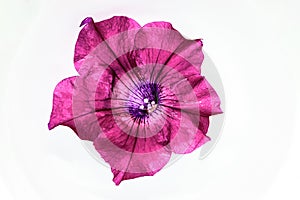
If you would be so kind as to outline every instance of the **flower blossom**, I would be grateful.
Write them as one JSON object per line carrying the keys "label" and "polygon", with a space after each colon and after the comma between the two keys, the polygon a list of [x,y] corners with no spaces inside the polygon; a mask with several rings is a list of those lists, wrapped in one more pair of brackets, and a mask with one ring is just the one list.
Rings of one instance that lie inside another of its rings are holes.
{"label": "flower blossom", "polygon": [[201,66],[204,56],[202,49],[203,45],[201,40],[190,40],[185,38],[167,22],[154,22],[141,26],[131,18],[120,16],[95,23],[92,18],[87,18],[81,23],[82,29],[79,34],[75,47],[74,64],[79,75],[67,78],[58,83],[54,91],[52,112],[48,126],[50,130],[59,125],[69,126],[80,139],[92,141],[96,150],[100,155],[110,166],[114,176],[113,180],[117,186],[124,180],[145,176],[152,176],[163,168],[168,162],[172,154],[185,154],[190,153],[210,140],[206,134],[208,130],[210,116],[221,113],[220,100],[216,92],[201,73]]}

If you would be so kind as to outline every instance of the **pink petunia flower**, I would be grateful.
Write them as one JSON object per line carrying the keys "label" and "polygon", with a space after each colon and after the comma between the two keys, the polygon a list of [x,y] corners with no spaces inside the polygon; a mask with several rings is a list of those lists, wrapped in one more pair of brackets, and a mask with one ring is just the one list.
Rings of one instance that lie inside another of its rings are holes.
{"label": "pink petunia flower", "polygon": [[124,180],[145,176],[152,176],[163,168],[168,162],[172,153],[179,154],[190,153],[208,141],[210,137],[206,136],[209,125],[209,116],[221,113],[220,100],[216,92],[201,74],[201,65],[204,58],[201,40],[187,40],[167,22],[154,22],[146,24],[142,27],[132,19],[121,16],[94,23],[93,18],[87,18],[81,23],[83,27],[78,37],[75,48],[74,63],[79,75],[62,80],[54,89],[53,107],[48,128],[52,129],[59,125],[68,126],[78,135],[79,139],[92,141],[96,149],[104,160],[109,164],[114,175],[113,180],[117,186]]}

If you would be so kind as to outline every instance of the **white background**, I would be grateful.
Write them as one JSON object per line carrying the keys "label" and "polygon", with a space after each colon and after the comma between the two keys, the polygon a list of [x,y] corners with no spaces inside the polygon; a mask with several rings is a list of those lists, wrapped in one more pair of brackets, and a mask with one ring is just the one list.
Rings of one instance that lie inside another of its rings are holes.
{"label": "white background", "polygon": [[[284,199],[300,199],[299,187],[300,183],[299,106],[299,75],[300,29],[299,0],[211,0],[133,1],[106,1],[100,0],[74,1],[1,0],[0,9],[0,19],[1,23],[0,42],[1,69],[0,78],[1,89],[0,108],[0,199],[8,200],[13,199],[49,200],[72,199],[102,200],[119,199],[185,199],[189,200],[208,199],[216,200],[223,199],[261,199],[265,200]],[[214,61],[222,78],[226,96],[226,118],[222,136],[213,153],[203,160],[199,160],[197,151],[184,157],[170,167],[153,176],[123,182],[119,187],[114,186],[110,170],[98,164],[82,147],[79,141],[69,128],[61,127],[49,132],[47,126],[51,109],[53,87],[62,79],[76,74],[72,61],[75,41],[78,35],[80,21],[89,15],[98,21],[111,17],[115,15],[125,15],[133,18],[141,24],[153,21],[162,20],[171,22],[175,28],[190,38],[204,38],[204,49]]]}

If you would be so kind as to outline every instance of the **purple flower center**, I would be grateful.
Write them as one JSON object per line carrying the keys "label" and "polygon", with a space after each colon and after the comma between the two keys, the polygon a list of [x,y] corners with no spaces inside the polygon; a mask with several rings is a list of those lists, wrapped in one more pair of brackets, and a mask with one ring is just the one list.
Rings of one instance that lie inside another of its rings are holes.
{"label": "purple flower center", "polygon": [[154,83],[146,82],[137,87],[136,89],[132,91],[132,93],[128,102],[128,110],[131,116],[135,119],[143,119],[148,118],[150,113],[154,112],[157,108],[161,100],[160,96],[161,86],[156,83]]}

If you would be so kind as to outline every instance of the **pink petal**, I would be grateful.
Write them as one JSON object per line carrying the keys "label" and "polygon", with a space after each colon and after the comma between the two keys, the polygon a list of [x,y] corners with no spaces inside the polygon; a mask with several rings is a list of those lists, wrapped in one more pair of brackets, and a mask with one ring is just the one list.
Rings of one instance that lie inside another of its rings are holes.
{"label": "pink petal", "polygon": [[183,114],[182,115],[182,123],[180,124],[180,128],[178,132],[175,137],[171,140],[170,145],[172,152],[179,154],[185,154],[190,153],[210,140],[209,137],[206,136],[204,131],[208,132],[207,131],[208,125],[208,118],[199,117],[201,118],[198,122],[198,127],[195,127],[195,121],[189,120],[190,118],[189,114],[185,113]]}
{"label": "pink petal", "polygon": [[[140,51],[141,63],[150,63],[146,61],[151,59],[152,63],[158,63],[167,65],[172,66],[178,65],[178,61],[173,57],[177,55],[185,60],[192,66],[197,68],[198,73],[200,73],[200,67],[203,61],[204,57],[202,50],[202,44],[201,40],[194,40],[196,41],[186,39],[176,30],[172,26],[170,23],[164,22],[155,22],[144,25],[137,34],[135,40],[135,44],[137,48],[143,50]],[[169,62],[176,62],[172,63]]]}
{"label": "pink petal", "polygon": [[[117,121],[119,116],[108,111],[104,111],[105,113],[105,117],[99,118],[99,124],[104,132],[101,137],[109,140],[111,144],[115,145],[116,147],[128,152],[143,153],[149,153],[157,151],[160,149],[165,147],[170,141],[173,136],[172,135],[176,133],[178,128],[178,124],[175,124],[168,120],[161,122],[162,124],[157,125],[162,127],[158,130],[154,127],[156,124],[145,123],[141,121],[127,120],[122,123],[120,128],[120,123]],[[155,136],[152,129],[155,129]]]}
{"label": "pink petal", "polygon": [[174,104],[172,100],[168,97],[169,100],[163,102],[163,106],[168,106],[172,113],[181,112],[175,116],[177,117],[170,117],[171,125],[177,127],[176,132],[173,133],[169,146],[173,153],[181,154],[185,154],[190,153],[210,140],[206,135],[209,125],[209,118],[206,116],[201,116],[200,108],[197,96],[194,92],[188,80],[184,82],[182,81],[174,87],[172,89],[178,99],[178,104]]}
{"label": "pink petal", "polygon": [[[189,77],[188,77],[186,82],[180,82],[180,84],[175,84],[172,88],[175,93],[180,100],[180,105],[172,105],[173,110],[181,110],[180,128],[170,144],[172,152],[180,154],[184,154],[189,153],[193,151],[210,140],[206,135],[209,125],[209,117],[210,115],[222,113],[220,106],[220,99],[215,91],[205,79],[202,75],[194,75]],[[171,105],[169,102],[167,105]]]}
{"label": "pink petal", "polygon": [[[200,74],[199,70],[193,65],[185,59],[182,57],[176,54],[172,54],[172,52],[156,49],[143,49],[141,50],[137,50],[136,53],[138,58],[137,61],[140,65],[145,65],[154,63],[159,64],[161,65],[157,66],[152,66],[155,71],[162,69],[166,66],[175,70],[183,76],[185,77],[189,77],[195,75]],[[164,73],[160,73],[156,76],[154,80],[158,82],[163,82],[168,81],[169,78],[170,80],[170,75],[169,70],[163,70]],[[151,70],[148,71],[151,73]]]}
{"label": "pink petal", "polygon": [[[112,75],[105,71],[103,74],[102,79],[99,80],[97,74],[89,73],[91,74],[83,74],[77,78],[75,86],[76,86],[76,90],[73,91],[73,104],[74,122],[76,126],[77,133],[80,138],[86,140],[94,141],[102,131],[99,125],[99,120],[106,117],[107,111],[111,109],[110,102],[111,91],[112,85]],[[96,94],[101,93],[101,96],[97,96]]]}
{"label": "pink petal", "polygon": [[211,85],[208,82],[205,78],[206,77],[201,76],[197,75],[199,76],[192,76],[188,78],[191,84],[198,99],[200,107],[200,115],[204,116],[208,116],[223,113],[220,107],[220,103],[221,103],[220,99],[218,95]]}
{"label": "pink petal", "polygon": [[[89,86],[93,84],[91,80],[92,75],[90,76],[84,76],[74,77],[68,78],[60,82],[56,87],[54,91],[53,100],[53,108],[48,126],[50,130],[59,125],[69,126],[78,136],[80,139],[93,141],[101,132],[101,130],[99,127],[98,121],[105,113],[100,112],[100,109],[96,110],[95,107],[95,93],[91,90],[94,88]],[[99,89],[103,88],[107,88],[107,83],[102,83],[100,82],[97,84]],[[101,93],[103,94],[103,98],[109,96],[109,90],[104,90]],[[108,108],[104,106],[100,108],[103,110]]]}
{"label": "pink petal", "polygon": [[[179,109],[183,109],[187,112],[189,113],[193,113],[198,114],[196,113],[200,111],[200,115],[203,116],[209,116],[222,113],[222,111],[220,107],[220,99],[218,95],[211,85],[208,82],[205,78],[205,77],[198,74],[199,75],[194,75],[187,77],[187,80],[189,84],[182,84],[180,81],[180,84],[176,84],[173,86],[173,90],[179,91],[176,93],[179,93],[181,97],[179,98],[184,99],[188,100],[180,102],[180,106],[176,108]],[[191,92],[197,97],[197,99],[192,99],[191,96]],[[192,87],[192,91],[191,91],[191,87]]]}
{"label": "pink petal", "polygon": [[156,173],[161,170],[157,170],[155,171],[144,173],[135,173],[125,172],[114,169],[112,169],[112,171],[114,175],[113,181],[114,181],[116,185],[119,185],[123,180],[127,180],[141,177],[146,176],[152,176],[156,174]]}
{"label": "pink petal", "polygon": [[[166,165],[170,158],[171,154],[167,147],[160,144],[161,148],[156,148],[158,145],[153,139],[132,137],[121,132],[116,132],[113,126],[114,131],[110,131],[105,134],[100,134],[94,142],[94,146],[104,160],[110,164],[114,176],[113,180],[118,186],[122,180],[132,179],[143,176],[151,176],[162,169]],[[154,147],[155,149],[151,149]]]}
{"label": "pink petal", "polygon": [[69,126],[72,129],[76,132],[75,124],[74,123],[73,119],[72,102],[72,98],[76,77],[71,77],[65,79],[58,83],[54,91],[53,96],[53,104],[52,111],[48,125],[49,130],[53,129],[54,128],[59,125]]}
{"label": "pink petal", "polygon": [[[109,19],[100,22],[94,23],[93,18],[87,18],[82,22],[81,26],[84,25],[83,29],[80,31],[77,42],[76,41],[75,49],[74,62],[76,70],[79,72],[80,68],[84,61],[86,56],[92,52],[97,46],[112,37],[127,31],[140,28],[140,26],[137,22],[130,18],[122,16],[116,16]],[[119,38],[123,39],[113,39],[114,43],[115,42],[120,40],[119,47],[122,45],[126,47],[131,45],[126,43],[134,43],[130,42],[134,37],[134,33],[125,33]],[[102,46],[102,51],[105,51],[104,56],[114,56],[115,52],[114,52],[116,48],[112,48],[110,44],[106,44],[104,50]],[[98,55],[103,55],[103,53],[102,53]]]}

